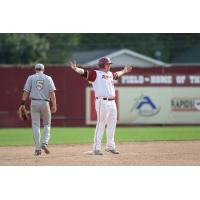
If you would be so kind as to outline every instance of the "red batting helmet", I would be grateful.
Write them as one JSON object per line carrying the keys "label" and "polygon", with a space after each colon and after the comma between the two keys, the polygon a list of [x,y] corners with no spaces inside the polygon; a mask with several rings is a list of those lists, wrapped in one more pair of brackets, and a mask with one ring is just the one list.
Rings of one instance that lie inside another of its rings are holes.
{"label": "red batting helmet", "polygon": [[98,65],[100,68],[104,68],[105,64],[112,64],[112,63],[109,57],[104,57],[100,59],[99,58]]}

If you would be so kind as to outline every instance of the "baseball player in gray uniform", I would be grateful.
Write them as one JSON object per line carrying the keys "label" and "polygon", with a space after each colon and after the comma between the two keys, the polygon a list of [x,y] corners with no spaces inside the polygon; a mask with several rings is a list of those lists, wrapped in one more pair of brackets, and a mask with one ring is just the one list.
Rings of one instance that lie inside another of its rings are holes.
{"label": "baseball player in gray uniform", "polygon": [[[25,103],[29,95],[29,97],[31,101],[30,111],[31,109],[32,126],[33,136],[35,144],[35,156],[37,156],[41,155],[41,149],[43,149],[46,154],[49,154],[50,152],[47,146],[50,138],[51,118],[51,112],[54,113],[57,111],[56,97],[55,92],[56,89],[53,81],[51,77],[45,74],[44,73],[44,65],[42,64],[37,64],[36,63],[35,68],[36,73],[34,74],[29,76],[26,82],[23,90],[24,90],[22,97],[21,104],[20,106],[25,106]],[[40,139],[40,119],[42,119],[43,123],[43,133],[42,144],[41,146]],[[49,101],[51,100],[52,102],[52,108],[50,111]]]}

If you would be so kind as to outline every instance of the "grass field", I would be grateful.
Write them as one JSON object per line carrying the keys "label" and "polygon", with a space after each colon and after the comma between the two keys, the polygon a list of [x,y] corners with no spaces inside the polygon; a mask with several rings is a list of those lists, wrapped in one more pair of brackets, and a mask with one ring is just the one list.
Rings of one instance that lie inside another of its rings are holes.
{"label": "grass field", "polygon": [[[135,141],[167,141],[172,140],[170,141],[177,140],[200,140],[200,127],[148,127],[126,128],[117,128],[115,138],[116,142]],[[50,144],[73,144],[92,143],[93,140],[94,128],[52,128]],[[0,146],[29,145],[33,145],[32,129],[28,128],[9,128],[5,129],[1,128],[0,131]],[[104,143],[106,137],[104,133],[103,141]]]}

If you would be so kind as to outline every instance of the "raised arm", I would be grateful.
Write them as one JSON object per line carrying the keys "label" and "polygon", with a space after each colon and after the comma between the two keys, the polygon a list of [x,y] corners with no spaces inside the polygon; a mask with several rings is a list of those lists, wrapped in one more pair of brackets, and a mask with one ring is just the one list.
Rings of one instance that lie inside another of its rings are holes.
{"label": "raised arm", "polygon": [[132,71],[132,67],[130,66],[125,66],[123,70],[119,71],[116,72],[118,76],[119,77],[123,75]]}
{"label": "raised arm", "polygon": [[94,72],[96,76],[96,72],[93,71],[92,73],[89,73],[89,71],[81,68],[79,66],[78,68],[76,62],[70,62],[69,64],[70,68],[79,74],[84,78],[88,80],[89,81],[94,81],[96,77],[95,75],[94,77]]}
{"label": "raised arm", "polygon": [[79,67],[78,68],[76,62],[70,62],[69,64],[70,68],[79,74],[82,75],[85,73],[84,69],[83,69]]}

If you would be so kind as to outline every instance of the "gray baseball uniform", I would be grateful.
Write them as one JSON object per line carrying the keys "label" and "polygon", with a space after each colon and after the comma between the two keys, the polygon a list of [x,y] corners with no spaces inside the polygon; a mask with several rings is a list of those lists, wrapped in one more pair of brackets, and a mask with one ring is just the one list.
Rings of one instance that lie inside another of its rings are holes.
{"label": "gray baseball uniform", "polygon": [[43,129],[43,136],[42,143],[47,144],[50,138],[51,118],[51,113],[49,104],[50,98],[49,93],[55,91],[56,89],[53,81],[51,77],[44,74],[40,72],[36,73],[36,74],[29,76],[26,82],[23,90],[30,93],[29,97],[31,100],[31,109],[32,127],[33,135],[35,143],[36,149],[36,150],[40,150],[41,149],[40,138],[40,119],[42,119],[44,128]]}

